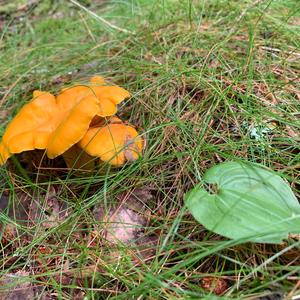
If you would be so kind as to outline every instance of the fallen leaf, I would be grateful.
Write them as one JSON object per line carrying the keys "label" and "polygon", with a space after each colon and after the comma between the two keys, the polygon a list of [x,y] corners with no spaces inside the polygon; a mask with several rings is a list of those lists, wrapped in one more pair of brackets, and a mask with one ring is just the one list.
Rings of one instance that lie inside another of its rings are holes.
{"label": "fallen leaf", "polygon": [[102,226],[100,227],[104,237],[108,242],[115,244],[119,242],[126,243],[130,243],[137,239],[139,234],[143,229],[146,224],[146,218],[130,209],[120,205],[117,209],[111,209],[107,212],[102,208],[98,209],[94,212],[96,219]]}
{"label": "fallen leaf", "polygon": [[209,292],[211,292],[217,295],[221,295],[225,293],[226,289],[228,288],[228,284],[227,283],[224,279],[215,277],[204,277],[201,281],[201,287],[205,290]]}

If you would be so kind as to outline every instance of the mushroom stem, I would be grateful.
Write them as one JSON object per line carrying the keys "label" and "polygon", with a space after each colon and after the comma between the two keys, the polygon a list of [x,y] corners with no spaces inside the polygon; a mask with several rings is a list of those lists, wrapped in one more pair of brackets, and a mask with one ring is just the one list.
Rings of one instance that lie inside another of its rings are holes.
{"label": "mushroom stem", "polygon": [[64,153],[62,155],[65,162],[68,168],[77,172],[77,171],[84,172],[91,172],[95,170],[96,160],[96,159],[88,154],[82,149],[76,145],[75,145],[70,148]]}

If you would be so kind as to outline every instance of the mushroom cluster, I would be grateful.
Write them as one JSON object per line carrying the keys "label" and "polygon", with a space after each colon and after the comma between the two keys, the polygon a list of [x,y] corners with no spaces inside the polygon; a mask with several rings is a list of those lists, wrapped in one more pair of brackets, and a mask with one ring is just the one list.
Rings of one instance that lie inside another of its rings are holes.
{"label": "mushroom cluster", "polygon": [[56,97],[49,92],[33,91],[33,98],[29,103],[25,104],[8,126],[2,138],[0,145],[0,164],[2,165],[14,154],[36,149],[45,150],[47,156],[52,159],[62,154],[69,168],[76,166],[79,157],[88,164],[92,157],[98,157],[102,161],[118,167],[128,161],[136,160],[142,152],[143,142],[134,127],[125,124],[118,118],[114,116],[117,111],[117,105],[130,96],[128,91],[118,86],[107,85],[104,79],[99,76],[93,76],[88,85],[78,85],[63,89]]}

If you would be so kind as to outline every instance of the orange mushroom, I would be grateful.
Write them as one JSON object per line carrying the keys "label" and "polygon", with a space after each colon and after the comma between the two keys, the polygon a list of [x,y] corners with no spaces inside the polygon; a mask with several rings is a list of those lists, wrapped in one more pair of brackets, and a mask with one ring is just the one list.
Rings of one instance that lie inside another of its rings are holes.
{"label": "orange mushroom", "polygon": [[90,128],[78,144],[88,155],[99,157],[103,161],[115,166],[119,166],[123,164],[127,161],[133,161],[138,158],[142,151],[143,145],[143,141],[141,137],[139,137],[137,131],[131,126],[125,125],[119,118],[113,118],[109,124],[105,126],[98,126]]}
{"label": "orange mushroom", "polygon": [[96,76],[91,78],[90,83],[88,86],[80,85],[65,89],[56,97],[50,93],[39,91],[34,91],[32,101],[25,105],[9,125],[4,134],[0,146],[0,164],[4,164],[9,157],[13,154],[35,149],[46,149],[47,157],[54,158],[63,153],[80,140],[88,130],[91,122],[95,116],[106,117],[116,114],[117,104],[130,96],[129,92],[122,88],[117,86],[104,86],[105,82],[102,77]]}

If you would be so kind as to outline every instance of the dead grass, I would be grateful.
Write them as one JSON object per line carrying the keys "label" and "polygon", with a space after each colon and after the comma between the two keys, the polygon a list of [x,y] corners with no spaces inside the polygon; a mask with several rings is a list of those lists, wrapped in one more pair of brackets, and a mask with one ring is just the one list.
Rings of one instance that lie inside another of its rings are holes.
{"label": "dead grass", "polygon": [[[113,3],[107,4],[85,1],[84,5],[110,22],[136,33],[125,34],[105,25],[71,4],[58,1],[48,15],[50,2],[23,8],[10,16],[2,13],[1,26],[4,30],[1,42],[1,128],[2,133],[7,123],[24,102],[29,100],[34,89],[42,89],[57,92],[60,88],[98,73],[127,88],[134,96],[120,108],[120,114],[145,133],[147,145],[142,159],[118,170],[102,166],[96,174],[81,177],[73,176],[59,160],[38,168],[40,156],[18,158],[21,166],[0,168],[1,206],[8,198],[14,209],[0,215],[2,221],[0,248],[1,280],[9,281],[13,274],[23,279],[31,299],[40,293],[56,299],[202,299],[216,293],[230,298],[257,299],[290,299],[299,294],[299,241],[294,237],[279,245],[248,244],[230,241],[206,230],[192,218],[183,205],[183,196],[201,177],[210,166],[237,158],[264,164],[281,173],[289,182],[295,194],[299,197],[299,143],[299,31],[296,26],[298,15],[296,0],[252,3],[216,1],[209,2],[174,3],[170,1],[136,1],[131,4]],[[107,238],[111,211],[130,203],[130,214],[134,211],[147,220],[137,232],[136,240],[113,242]],[[211,286],[216,278],[222,288],[217,291]],[[21,224],[16,216],[21,207],[23,214]],[[99,210],[105,213],[105,219],[94,213]],[[46,195],[55,190],[53,198]],[[61,204],[65,213],[61,214]]]}

